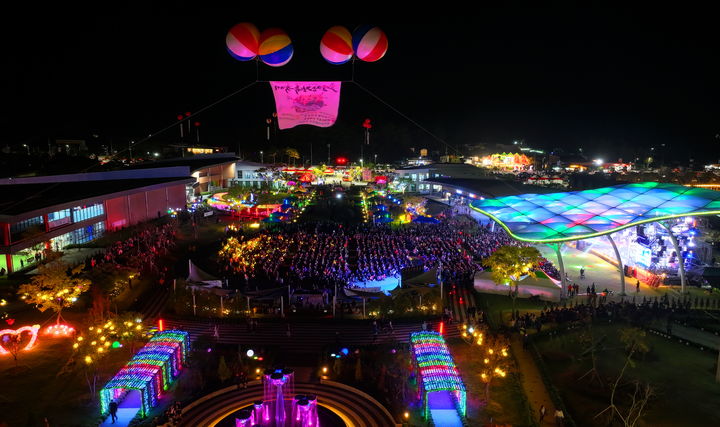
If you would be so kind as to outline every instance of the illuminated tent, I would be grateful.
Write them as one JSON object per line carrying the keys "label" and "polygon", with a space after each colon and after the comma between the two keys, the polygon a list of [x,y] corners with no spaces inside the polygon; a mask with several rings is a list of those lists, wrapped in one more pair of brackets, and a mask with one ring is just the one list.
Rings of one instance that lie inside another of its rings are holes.
{"label": "illuminated tent", "polygon": [[187,278],[187,282],[191,284],[200,284],[205,287],[213,287],[222,288],[222,281],[197,267],[190,259],[189,261],[189,273]]}
{"label": "illuminated tent", "polygon": [[410,342],[418,375],[418,386],[423,402],[424,415],[427,419],[430,412],[432,393],[449,392],[459,415],[464,417],[466,413],[466,389],[443,337],[440,333],[432,331],[411,332]]}
{"label": "illuminated tent", "polygon": [[169,330],[156,333],[145,346],[138,351],[131,359],[105,386],[100,392],[101,413],[108,414],[110,401],[124,398],[126,393],[132,390],[138,390],[141,395],[142,403],[140,407],[140,413],[142,417],[146,416],[151,408],[155,406],[160,395],[168,389],[169,385],[179,374],[186,359],[190,343],[188,332],[176,330]]}

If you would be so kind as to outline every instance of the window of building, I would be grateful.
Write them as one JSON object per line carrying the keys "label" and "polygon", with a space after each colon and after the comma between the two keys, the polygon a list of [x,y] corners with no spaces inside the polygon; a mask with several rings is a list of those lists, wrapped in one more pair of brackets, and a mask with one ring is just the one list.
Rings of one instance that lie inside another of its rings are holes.
{"label": "window of building", "polygon": [[15,242],[41,234],[45,232],[45,227],[42,215],[15,223],[10,225],[11,241]]}
{"label": "window of building", "polygon": [[71,223],[72,221],[71,213],[70,209],[66,209],[58,211],[48,214],[48,227],[51,229],[67,224]]}
{"label": "window of building", "polygon": [[104,205],[100,203],[87,206],[79,207],[73,207],[72,212],[73,222],[78,222],[103,215],[104,215]]}
{"label": "window of building", "polygon": [[100,221],[100,222],[74,230],[51,239],[50,244],[52,249],[56,251],[62,250],[68,246],[86,243],[100,237],[104,233],[105,229],[104,221]]}

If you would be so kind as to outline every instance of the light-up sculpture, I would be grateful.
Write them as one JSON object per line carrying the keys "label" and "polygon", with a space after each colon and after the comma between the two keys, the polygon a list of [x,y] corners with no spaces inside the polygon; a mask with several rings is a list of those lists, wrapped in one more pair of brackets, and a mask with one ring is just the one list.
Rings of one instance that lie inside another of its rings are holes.
{"label": "light-up sculpture", "polygon": [[16,329],[10,329],[0,330],[0,355],[11,354],[11,352],[3,346],[3,336],[9,335],[16,336],[21,336],[22,332],[26,332],[30,334],[30,339],[28,343],[21,350],[28,350],[32,349],[35,344],[37,339],[37,335],[41,325],[34,325],[32,326],[26,326]]}
{"label": "light-up sculpture", "polygon": [[69,337],[73,335],[75,331],[74,328],[64,324],[56,324],[48,327],[44,329],[44,334],[53,337]]}
{"label": "light-up sculpture", "polygon": [[418,371],[418,390],[423,403],[424,415],[427,419],[429,413],[428,394],[434,392],[449,391],[453,397],[457,410],[462,417],[466,415],[466,390],[453,359],[441,334],[433,330],[411,333],[410,340],[414,358]]}
{"label": "light-up sculpture", "polygon": [[176,330],[169,330],[156,333],[146,345],[136,353],[133,357],[106,385],[100,392],[101,410],[103,414],[108,412],[109,404],[112,399],[122,399],[129,390],[137,390],[141,393],[142,401],[140,412],[141,416],[146,416],[151,407],[155,406],[159,396],[179,374],[189,349],[189,336],[187,332]]}

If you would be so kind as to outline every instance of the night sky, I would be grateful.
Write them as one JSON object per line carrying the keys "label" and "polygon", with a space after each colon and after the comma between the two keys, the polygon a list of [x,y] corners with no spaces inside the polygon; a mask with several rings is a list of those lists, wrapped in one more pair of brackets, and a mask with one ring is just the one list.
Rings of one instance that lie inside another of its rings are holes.
{"label": "night sky", "polygon": [[[649,147],[666,144],[666,154],[684,161],[691,157],[701,162],[720,158],[720,113],[718,105],[720,67],[717,31],[710,11],[555,7],[543,9],[484,8],[477,12],[420,19],[392,15],[318,17],[318,13],[290,11],[250,15],[239,10],[194,11],[152,7],[139,12],[90,17],[75,16],[32,19],[32,25],[20,18],[7,23],[2,30],[7,46],[4,54],[0,121],[2,144],[46,144],[47,138],[87,138],[94,133],[121,146],[175,122],[177,113],[196,110],[256,80],[256,64],[235,61],[226,51],[224,40],[229,27],[247,20],[262,29],[278,26],[288,31],[296,52],[290,64],[277,70],[259,63],[260,80],[350,80],[351,65],[333,66],[322,60],[318,47],[321,36],[331,25],[344,25],[351,29],[366,22],[383,27],[391,43],[386,57],[375,63],[356,63],[354,80],[452,146],[482,142],[510,143],[520,139],[534,148],[576,150],[580,147],[591,157],[628,159],[649,154]],[[326,155],[326,143],[331,143],[333,154],[357,157],[363,136],[362,121],[368,116],[374,123],[371,152],[388,161],[411,155],[410,147],[444,151],[444,145],[354,85],[344,83],[338,124],[329,130],[304,126],[279,133],[269,145],[298,147],[306,157],[312,141],[316,161]],[[199,115],[202,144],[226,145],[252,159],[260,149],[269,148],[265,139],[265,120],[275,108],[268,83],[261,83]],[[147,147],[176,142],[180,130],[173,129],[150,140]]]}

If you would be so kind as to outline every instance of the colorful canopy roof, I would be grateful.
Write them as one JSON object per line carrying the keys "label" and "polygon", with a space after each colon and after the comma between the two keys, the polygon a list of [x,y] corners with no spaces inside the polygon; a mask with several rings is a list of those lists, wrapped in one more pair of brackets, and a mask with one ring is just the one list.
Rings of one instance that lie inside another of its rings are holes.
{"label": "colorful canopy roof", "polygon": [[469,204],[473,209],[486,215],[497,222],[517,240],[542,243],[561,242],[600,236],[639,224],[684,216],[720,214],[720,192],[705,189],[665,183],[642,182],[581,191],[545,194],[529,194],[473,201]]}

